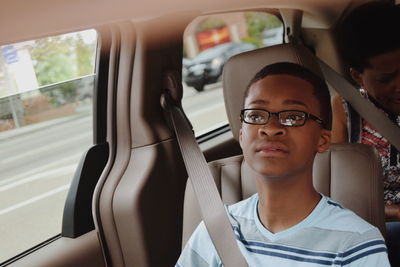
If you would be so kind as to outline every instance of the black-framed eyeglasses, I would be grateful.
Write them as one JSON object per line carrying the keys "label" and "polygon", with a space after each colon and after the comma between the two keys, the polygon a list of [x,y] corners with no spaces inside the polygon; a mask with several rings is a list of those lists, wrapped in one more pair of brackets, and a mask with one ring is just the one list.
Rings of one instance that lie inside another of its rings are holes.
{"label": "black-framed eyeglasses", "polygon": [[277,112],[270,112],[266,110],[262,109],[242,109],[240,116],[241,121],[248,124],[259,125],[263,125],[267,124],[271,116],[275,116],[278,118],[278,122],[283,126],[290,127],[296,127],[303,126],[308,119],[312,119],[323,126],[324,124],[323,120],[316,116],[306,112],[297,110],[285,110]]}

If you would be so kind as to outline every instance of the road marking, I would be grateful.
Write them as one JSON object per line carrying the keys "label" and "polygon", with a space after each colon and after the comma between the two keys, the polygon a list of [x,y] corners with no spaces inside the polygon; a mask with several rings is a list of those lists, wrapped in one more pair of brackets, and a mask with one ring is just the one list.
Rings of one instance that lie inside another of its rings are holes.
{"label": "road marking", "polygon": [[[16,144],[20,144],[24,142],[32,143],[32,138],[42,137],[44,131],[53,131],[57,132],[62,131],[67,125],[67,128],[70,124],[74,124],[72,126],[76,128],[89,129],[87,130],[92,131],[92,125],[91,121],[92,119],[91,115],[85,116],[85,115],[74,119],[68,118],[63,118],[67,120],[62,123],[51,124],[51,120],[40,123],[24,126],[10,131],[0,132],[0,144],[4,147],[12,146]],[[42,124],[49,124],[45,126]],[[31,128],[31,130],[28,129]]]}
{"label": "road marking", "polygon": [[66,144],[70,144],[74,141],[83,139],[88,136],[90,136],[93,134],[90,132],[88,133],[84,133],[80,135],[75,136],[66,140],[65,139],[45,146],[39,147],[33,150],[13,156],[2,159],[1,163],[5,164],[9,164],[10,162],[19,160],[28,156],[35,155],[42,153],[46,151],[53,151],[57,149],[57,147],[59,147]]}
{"label": "road marking", "polygon": [[200,136],[209,132],[216,129],[228,124],[228,122],[229,121],[225,120],[221,122],[213,125],[213,126],[210,127],[200,131],[196,133],[196,137]]}
{"label": "road marking", "polygon": [[[22,179],[16,181],[12,183],[2,186],[0,186],[0,192],[5,191],[18,186],[24,184],[40,179],[51,176],[56,175],[61,176],[59,175],[63,175],[74,172],[77,166],[77,164],[70,164],[72,165],[65,166],[60,168],[54,169],[44,172]],[[71,177],[72,179],[72,174]]]}
{"label": "road marking", "polygon": [[0,215],[3,215],[10,212],[23,207],[34,203],[40,200],[56,194],[69,189],[70,185],[71,184],[66,184],[66,185],[59,187],[45,193],[32,198],[14,205],[2,210],[0,210]]}
{"label": "road marking", "polygon": [[187,115],[189,119],[193,119],[191,118],[196,117],[202,115],[211,111],[214,110],[222,108],[225,113],[224,104],[223,102],[219,102],[221,103],[212,104],[214,105],[207,106],[203,109],[192,112],[187,112]]}
{"label": "road marking", "polygon": [[74,161],[76,167],[78,163],[83,154],[83,152],[81,153],[77,153],[71,156],[67,157],[64,158],[55,162],[53,162],[28,171],[6,179],[0,181],[0,186],[17,180],[22,179],[28,176],[35,174],[35,175],[39,172],[55,167],[53,166],[61,165],[65,165],[65,162],[72,161],[70,160]]}

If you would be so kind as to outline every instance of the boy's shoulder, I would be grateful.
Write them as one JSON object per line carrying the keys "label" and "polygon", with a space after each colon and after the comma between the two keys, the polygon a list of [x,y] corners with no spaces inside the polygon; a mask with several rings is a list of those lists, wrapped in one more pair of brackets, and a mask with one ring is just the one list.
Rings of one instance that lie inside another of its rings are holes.
{"label": "boy's shoulder", "polygon": [[322,239],[323,235],[332,244],[336,243],[342,251],[360,251],[368,247],[383,250],[387,249],[382,235],[378,228],[374,226],[350,210],[344,207],[339,203],[329,197],[323,196],[324,200],[326,204],[315,221],[315,224],[311,227],[310,232],[312,231],[314,237]]}
{"label": "boy's shoulder", "polygon": [[254,194],[248,198],[234,204],[229,205],[225,205],[225,208],[230,221],[233,227],[237,226],[245,221],[254,221],[257,211],[256,211],[258,203],[258,194],[256,193]]}
{"label": "boy's shoulder", "polygon": [[330,198],[325,196],[322,196],[326,204],[324,209],[322,210],[319,218],[318,223],[322,225],[325,225],[333,230],[354,232],[360,234],[362,234],[372,230],[376,230],[379,233],[378,229],[374,226],[362,218],[352,211],[346,208],[341,204]]}
{"label": "boy's shoulder", "polygon": [[[375,239],[373,238],[382,239],[383,238],[379,230],[374,226],[353,212],[329,197],[321,195],[321,200],[307,220],[306,228],[320,229],[331,233],[340,233],[339,236],[346,236],[351,239],[361,241],[360,238]],[[258,195],[254,193],[254,195],[235,204],[226,207],[228,215],[233,226],[237,224],[243,223],[243,221],[252,221],[256,220],[256,211],[258,200]]]}
{"label": "boy's shoulder", "polygon": [[240,215],[244,216],[248,215],[252,215],[250,210],[251,210],[252,207],[256,207],[256,206],[258,202],[258,194],[256,193],[254,194],[248,198],[240,201],[236,203],[230,205],[226,205],[226,208],[228,212],[232,215]]}

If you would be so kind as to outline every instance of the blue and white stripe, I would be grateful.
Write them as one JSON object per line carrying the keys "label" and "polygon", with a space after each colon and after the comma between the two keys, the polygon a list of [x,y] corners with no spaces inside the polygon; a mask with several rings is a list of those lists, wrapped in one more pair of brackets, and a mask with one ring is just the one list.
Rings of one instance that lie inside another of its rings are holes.
{"label": "blue and white stripe", "polygon": [[[377,229],[366,222],[353,213],[331,199],[323,196],[320,202],[306,218],[297,224],[285,230],[275,233],[268,231],[259,220],[257,211],[258,195],[254,196],[227,208],[228,214],[241,251],[249,265],[253,267],[265,266],[294,267],[308,267],[341,266],[386,267],[390,266],[387,255],[387,250],[382,236]],[[203,222],[201,223],[189,241],[177,263],[176,267],[218,267],[222,265]]]}
{"label": "blue and white stripe", "polygon": [[378,253],[387,253],[387,249],[383,240],[375,240],[366,242],[348,250],[346,252],[338,253],[324,252],[307,250],[288,246],[264,243],[262,242],[244,240],[240,233],[238,228],[234,227],[236,237],[245,247],[249,251],[256,254],[264,255],[281,258],[283,259],[304,262],[315,263],[328,266],[336,265],[341,266],[349,264],[361,258]]}

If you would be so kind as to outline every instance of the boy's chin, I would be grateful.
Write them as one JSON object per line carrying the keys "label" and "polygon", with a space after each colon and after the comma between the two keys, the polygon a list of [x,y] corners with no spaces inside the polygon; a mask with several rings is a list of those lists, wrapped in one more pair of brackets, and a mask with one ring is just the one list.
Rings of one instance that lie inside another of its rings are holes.
{"label": "boy's chin", "polygon": [[253,170],[254,170],[256,174],[262,178],[269,179],[277,179],[279,178],[286,177],[290,174],[287,172],[287,168],[279,169],[281,168],[272,167],[258,166],[254,166]]}

